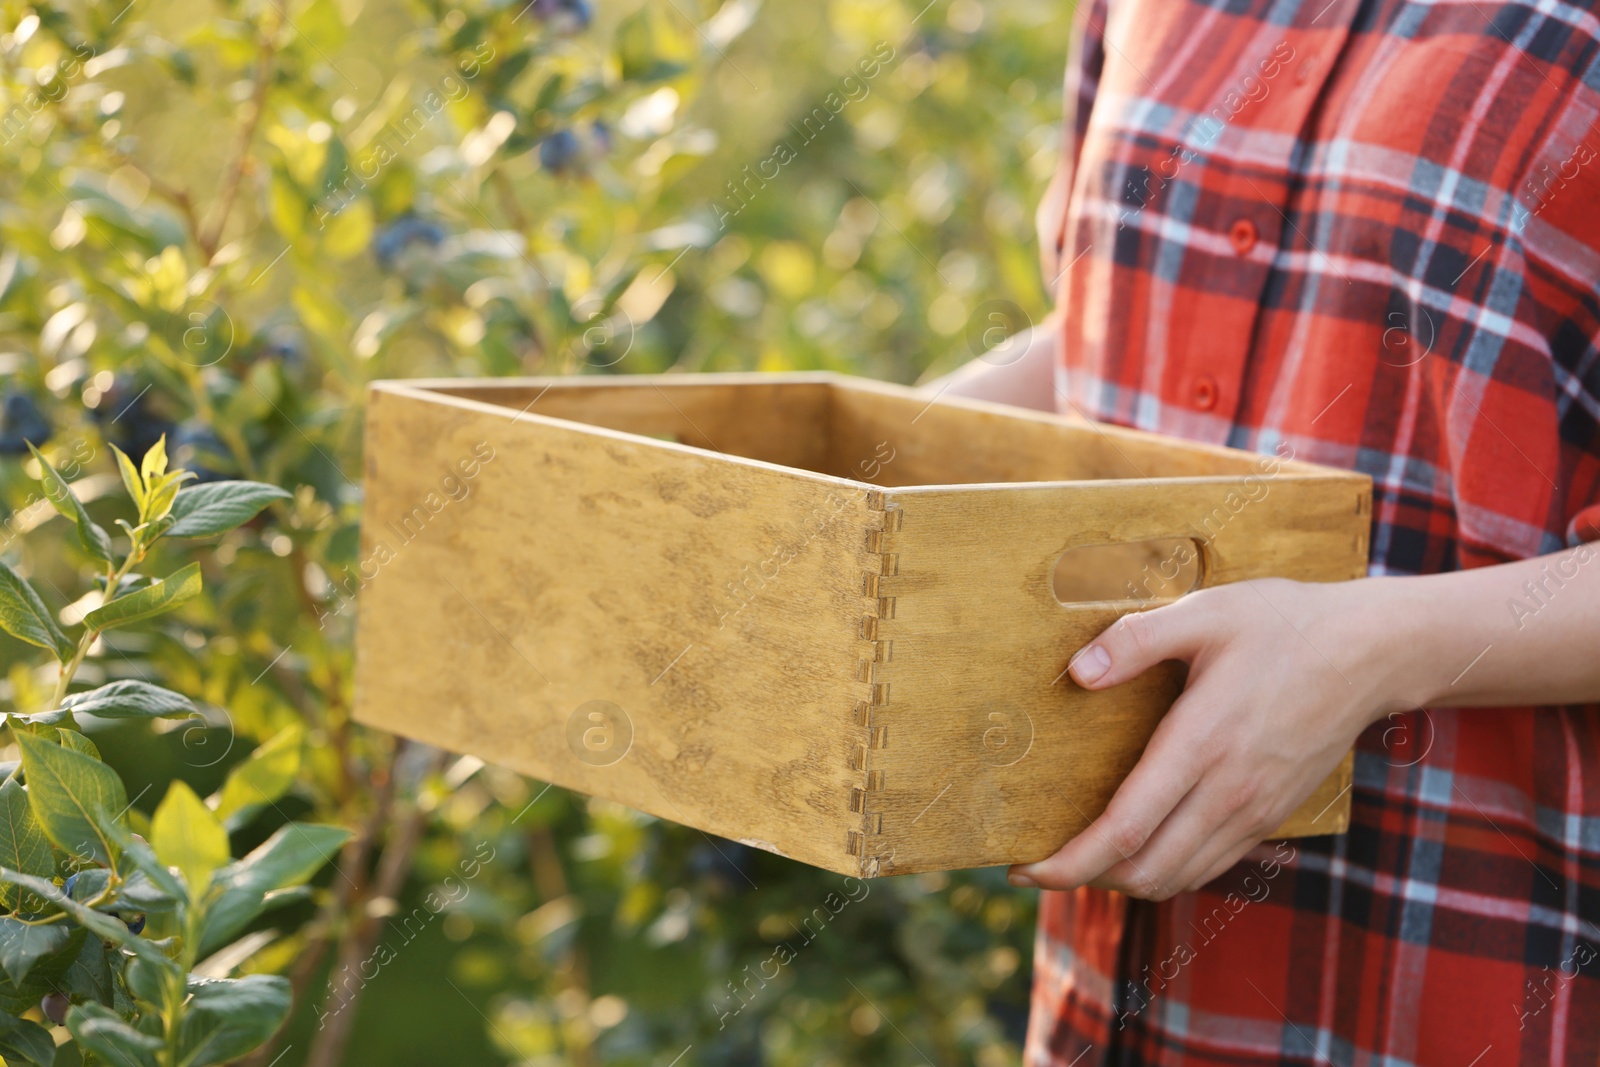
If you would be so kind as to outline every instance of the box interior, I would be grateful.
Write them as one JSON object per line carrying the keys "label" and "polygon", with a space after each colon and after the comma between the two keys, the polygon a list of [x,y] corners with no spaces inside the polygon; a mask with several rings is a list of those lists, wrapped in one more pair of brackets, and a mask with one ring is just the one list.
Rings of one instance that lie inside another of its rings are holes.
{"label": "box interior", "polygon": [[[612,429],[887,487],[1136,478],[1175,478],[1252,472],[1256,458],[1244,453],[1168,441],[1156,436],[1099,425],[984,406],[934,402],[904,389],[836,379],[800,380],[752,376],[735,383],[688,378],[670,380],[581,378],[553,383],[427,382],[433,391],[517,410]],[[1180,596],[1203,582],[1199,551],[1185,552],[1179,541],[1170,540],[1087,546],[1063,553],[1053,570],[1052,592],[1063,603],[1166,599]]]}
{"label": "box interior", "polygon": [[901,389],[826,380],[744,379],[738,383],[700,382],[686,376],[681,382],[575,379],[569,384],[427,383],[433,391],[541,415],[674,441],[691,446],[889,487],[1128,478],[1186,477],[1251,472],[1256,460],[1248,454],[1164,440],[1155,436],[1084,422],[928,399]]}

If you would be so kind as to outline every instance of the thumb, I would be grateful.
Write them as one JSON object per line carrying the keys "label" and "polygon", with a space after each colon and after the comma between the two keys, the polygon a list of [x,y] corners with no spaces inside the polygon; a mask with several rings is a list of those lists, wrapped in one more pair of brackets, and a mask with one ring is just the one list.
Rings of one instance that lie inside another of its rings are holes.
{"label": "thumb", "polygon": [[1069,672],[1076,683],[1087,689],[1105,689],[1130,680],[1164,660],[1192,660],[1205,640],[1205,630],[1192,600],[1187,599],[1147,611],[1132,612],[1120,618],[1074,656],[1069,664]]}

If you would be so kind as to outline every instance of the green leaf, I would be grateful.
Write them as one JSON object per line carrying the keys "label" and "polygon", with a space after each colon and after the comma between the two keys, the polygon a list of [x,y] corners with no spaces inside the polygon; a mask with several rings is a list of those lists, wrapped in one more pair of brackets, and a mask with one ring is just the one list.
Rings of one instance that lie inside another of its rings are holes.
{"label": "green leaf", "polygon": [[34,1064],[40,1067],[51,1067],[55,1061],[56,1046],[48,1031],[36,1023],[0,1013],[0,1053],[9,1065]]}
{"label": "green leaf", "polygon": [[342,12],[342,6],[329,0],[314,0],[300,10],[295,29],[319,52],[336,50],[348,37],[346,22]]}
{"label": "green leaf", "polygon": [[73,1005],[66,1018],[67,1028],[79,1045],[110,1065],[121,1067],[157,1067],[157,1056],[163,1049],[163,1042],[157,1037],[141,1033],[108,1008],[95,1003]]}
{"label": "green leaf", "polygon": [[292,1001],[289,983],[284,977],[255,974],[237,979],[189,979],[190,998],[178,1034],[178,1062],[195,1067],[228,1062],[254,1050],[271,1037],[287,1016]]}
{"label": "green leaf", "polygon": [[129,457],[114,445],[110,446],[116,457],[118,466],[124,485],[128,492],[130,497],[143,513],[145,502],[145,492],[142,480],[137,470]]}
{"label": "green leaf", "polygon": [[221,822],[184,781],[178,780],[172,783],[152,819],[151,841],[160,862],[179,870],[189,888],[191,900],[200,901],[209,886],[214,872],[231,859],[228,836]]}
{"label": "green leaf", "polygon": [[153,848],[120,823],[114,821],[101,825],[106,835],[116,847],[123,865],[131,861],[135,871],[128,876],[118,899],[136,904],[146,911],[169,911],[186,896],[183,884],[157,857]]}
{"label": "green leaf", "polygon": [[21,984],[38,960],[65,950],[71,938],[71,927],[64,922],[59,921],[46,925],[32,925],[12,916],[2,916],[0,920],[0,966],[14,983]]}
{"label": "green leaf", "polygon": [[90,932],[100,938],[122,946],[143,958],[154,958],[162,965],[172,965],[156,944],[131,933],[122,921],[93,909],[67,896],[60,887],[48,880],[0,868],[0,879],[29,890],[65,911]]}
{"label": "green leaf", "polygon": [[70,661],[77,648],[65,635],[31,586],[10,567],[0,561],[0,628],[18,639],[49,650],[63,663]]}
{"label": "green leaf", "polygon": [[96,760],[102,760],[96,745],[84,735],[76,730],[61,728],[57,732],[59,741],[63,746]]}
{"label": "green leaf", "polygon": [[292,495],[277,486],[251,481],[220,481],[189,487],[179,493],[172,507],[171,514],[175,521],[166,532],[171,537],[204,537],[224,533],[250,520],[274,500],[288,498]]}
{"label": "green leaf", "polygon": [[29,448],[45,472],[42,481],[45,495],[56,511],[74,523],[79,543],[90,556],[104,563],[114,563],[110,539],[105,530],[91,521],[85,509],[72,490],[69,484],[30,441]]}
{"label": "green leaf", "polygon": [[14,985],[0,970],[0,1011],[15,1015],[21,1015],[38,1006],[40,998],[53,989],[49,984],[34,978],[22,986]]}
{"label": "green leaf", "polygon": [[[193,472],[179,470],[164,475],[158,476],[148,482],[145,521],[149,526],[164,530],[169,522],[169,513],[178,495],[183,482],[198,477]],[[146,536],[145,544],[153,543],[155,536]]]}
{"label": "green leaf", "polygon": [[67,892],[74,900],[87,901],[96,898],[105,892],[110,887],[111,871],[106,867],[79,867],[75,869],[73,885],[69,891],[63,884],[63,892]]}
{"label": "green leaf", "polygon": [[[35,819],[29,804],[27,793],[15,778],[0,783],[0,866],[32,875],[49,877],[54,872],[55,864],[49,843]],[[0,886],[0,908],[14,912],[24,906],[21,891],[14,885],[4,884]],[[34,902],[24,910],[38,911],[43,902]]]}
{"label": "green leaf", "polygon": [[61,708],[76,713],[85,713],[104,718],[152,718],[170,716],[184,716],[197,712],[194,704],[184,695],[143,681],[123,680],[106,684],[93,690],[70,695],[62,701]]}
{"label": "green leaf", "polygon": [[70,715],[68,711],[58,708],[53,710],[27,715],[11,715],[11,721],[36,725],[55,726],[67,721]]}
{"label": "green leaf", "polygon": [[[116,994],[111,956],[115,956],[120,965],[120,953],[113,949],[109,950],[100,938],[87,936],[87,931],[82,931],[81,943],[68,966],[54,983],[58,990],[79,1001],[92,1000],[109,1004]],[[128,965],[142,962],[137,958]]]}
{"label": "green leaf", "polygon": [[119,818],[128,806],[125,790],[117,775],[100,761],[32,734],[20,733],[15,736],[20,749],[30,807],[40,827],[51,842],[74,857],[109,865],[117,851],[102,826]]}
{"label": "green leaf", "polygon": [[620,23],[615,35],[615,49],[621,75],[626,81],[649,82],[673,77],[688,69],[683,61],[690,55],[684,39],[649,7],[642,7]]}
{"label": "green leaf", "polygon": [[268,199],[269,218],[277,232],[291,244],[301,237],[305,230],[306,199],[287,177],[275,173],[269,182]]}
{"label": "green leaf", "polygon": [[[174,877],[171,890],[160,888],[144,870],[137,867],[130,872],[106,904],[117,912],[133,914],[144,913],[164,914],[175,911],[181,902],[185,902],[187,895],[181,883]],[[125,866],[129,858],[126,849],[118,862]]]}
{"label": "green leaf", "polygon": [[356,201],[333,217],[325,228],[322,239],[322,252],[333,260],[340,261],[349,259],[367,248],[370,244],[374,228],[374,216],[371,201],[363,199]]}
{"label": "green leaf", "polygon": [[172,979],[182,977],[180,969],[176,966],[160,967],[140,958],[129,961],[124,971],[124,981],[129,992],[140,1001],[159,1007],[164,1006],[168,998],[168,984]]}
{"label": "green leaf", "polygon": [[351,834],[341,827],[289,822],[248,855],[218,871],[214,881],[218,892],[208,908],[201,949],[202,956],[229,942],[266,908],[268,894],[304,883],[331,859]]}
{"label": "green leaf", "polygon": [[191,563],[164,579],[131,593],[107,602],[86,615],[85,623],[91,630],[100,631],[156,616],[172,609],[201,592],[201,577],[198,563]]}
{"label": "green leaf", "polygon": [[278,799],[292,787],[300,768],[303,728],[298,724],[291,724],[256,749],[249,758],[231,770],[219,795],[216,813],[232,829],[236,829],[254,815],[259,808]]}
{"label": "green leaf", "polygon": [[145,453],[142,459],[140,470],[141,479],[147,490],[154,487],[155,481],[166,473],[167,465],[166,441],[164,433]]}

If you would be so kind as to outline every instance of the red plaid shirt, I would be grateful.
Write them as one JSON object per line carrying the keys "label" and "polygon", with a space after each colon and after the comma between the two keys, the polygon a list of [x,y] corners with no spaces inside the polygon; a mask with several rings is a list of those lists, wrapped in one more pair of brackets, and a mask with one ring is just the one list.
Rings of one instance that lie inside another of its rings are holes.
{"label": "red plaid shirt", "polygon": [[[1600,22],[1591,10],[1559,0],[1094,0],[1082,0],[1080,41],[1069,71],[1063,172],[1051,189],[1062,199],[1063,406],[1097,419],[1269,453],[1286,442],[1297,457],[1370,473],[1375,483],[1371,573],[1418,574],[1518,560],[1600,537]],[[1154,905],[1095,890],[1042,895],[1028,1064],[1370,1064],[1460,1067],[1600,1061],[1600,707],[1420,711],[1378,723],[1359,742],[1349,834],[1265,845],[1206,889]],[[1506,629],[1538,625],[1528,599],[1506,610]]]}

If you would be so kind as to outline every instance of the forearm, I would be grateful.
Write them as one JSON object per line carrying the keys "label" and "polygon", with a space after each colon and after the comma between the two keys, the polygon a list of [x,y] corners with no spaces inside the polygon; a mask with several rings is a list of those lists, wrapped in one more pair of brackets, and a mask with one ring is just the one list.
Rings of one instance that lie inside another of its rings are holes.
{"label": "forearm", "polygon": [[1392,679],[1392,690],[1398,701],[1413,706],[1488,706],[1600,702],[1600,542],[1542,557],[1490,567],[1425,576],[1372,579],[1381,595],[1372,615],[1374,652]]}
{"label": "forearm", "polygon": [[1028,331],[1014,335],[995,348],[969,362],[950,374],[921,386],[930,395],[959,396],[1049,411],[1055,410],[1054,373],[1060,345],[1061,323],[1053,313]]}

